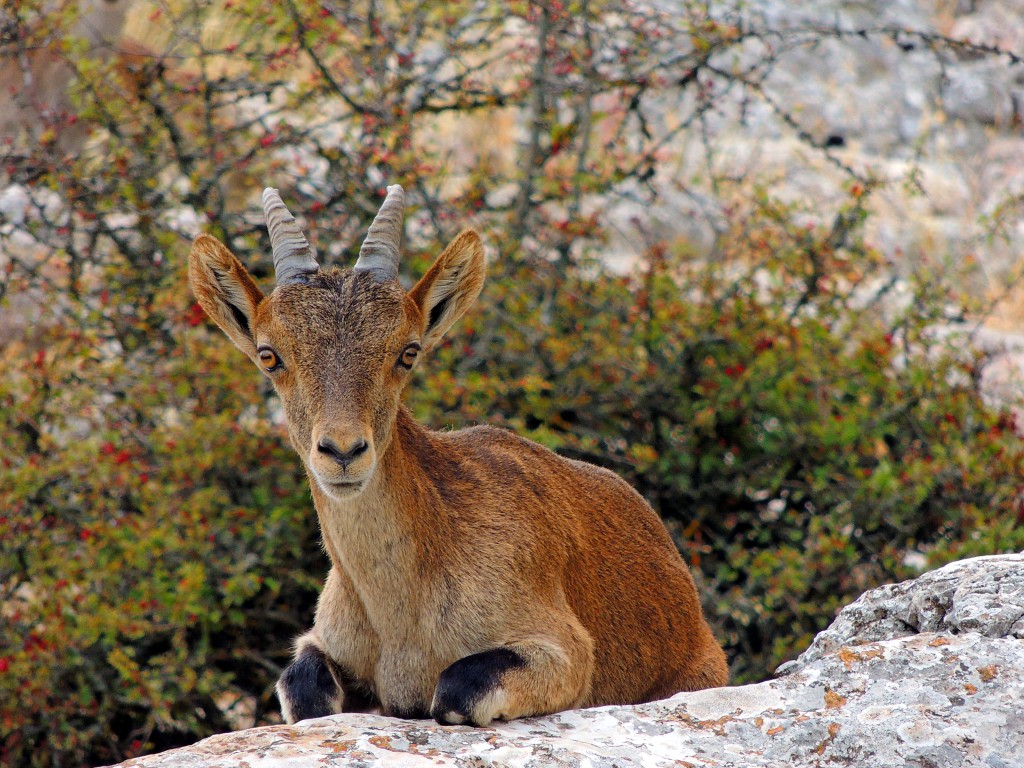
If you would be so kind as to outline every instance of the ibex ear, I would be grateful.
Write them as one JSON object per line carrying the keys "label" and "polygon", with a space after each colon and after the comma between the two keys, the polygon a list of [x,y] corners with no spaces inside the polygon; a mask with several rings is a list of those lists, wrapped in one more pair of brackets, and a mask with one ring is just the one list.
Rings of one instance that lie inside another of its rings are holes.
{"label": "ibex ear", "polygon": [[437,344],[446,332],[465,312],[472,304],[480,293],[484,281],[485,267],[483,247],[479,236],[474,230],[465,230],[457,236],[410,292],[411,297],[419,307],[427,321],[423,345],[426,350]]}
{"label": "ibex ear", "polygon": [[207,314],[250,359],[257,363],[257,357],[253,329],[256,310],[265,297],[244,266],[220,241],[204,233],[195,240],[190,251],[189,274],[192,289],[199,303]]}

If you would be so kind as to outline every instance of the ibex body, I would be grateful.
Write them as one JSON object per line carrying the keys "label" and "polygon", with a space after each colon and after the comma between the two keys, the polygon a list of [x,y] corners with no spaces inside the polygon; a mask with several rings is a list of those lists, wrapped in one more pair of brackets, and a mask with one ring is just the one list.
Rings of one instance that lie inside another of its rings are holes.
{"label": "ibex body", "polygon": [[482,724],[580,706],[639,702],[728,682],[724,656],[703,617],[694,583],[657,516],[635,491],[611,472],[564,458],[507,431],[488,427],[434,433],[415,423],[399,397],[421,350],[429,350],[474,301],[483,283],[484,263],[481,241],[472,230],[461,233],[408,294],[397,281],[402,192],[392,186],[353,269],[326,273],[273,189],[264,195],[279,285],[265,297],[239,261],[215,238],[200,235],[192,249],[190,271],[193,288],[203,308],[272,381],[285,407],[290,437],[307,470],[331,567],[311,631],[297,641],[296,658],[277,684],[284,716],[289,722],[344,711],[378,709],[397,716],[432,716],[441,722]]}

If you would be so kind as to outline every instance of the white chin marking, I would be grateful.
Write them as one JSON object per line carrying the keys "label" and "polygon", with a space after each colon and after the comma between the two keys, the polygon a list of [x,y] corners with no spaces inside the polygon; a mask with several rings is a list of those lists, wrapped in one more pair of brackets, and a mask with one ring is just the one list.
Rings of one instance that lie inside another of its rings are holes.
{"label": "white chin marking", "polygon": [[345,500],[353,498],[364,491],[373,475],[376,465],[375,461],[361,478],[352,482],[336,482],[324,476],[314,468],[312,468],[313,479],[322,491],[329,497],[335,500]]}
{"label": "white chin marking", "polygon": [[334,499],[339,500],[347,499],[359,494],[363,489],[364,484],[360,483],[348,485],[344,485],[325,483],[321,482],[320,487],[327,495]]}
{"label": "white chin marking", "polygon": [[362,492],[366,484],[366,479],[351,483],[335,483],[322,478],[319,474],[314,471],[314,476],[316,483],[323,492],[332,499],[339,500],[350,498]]}

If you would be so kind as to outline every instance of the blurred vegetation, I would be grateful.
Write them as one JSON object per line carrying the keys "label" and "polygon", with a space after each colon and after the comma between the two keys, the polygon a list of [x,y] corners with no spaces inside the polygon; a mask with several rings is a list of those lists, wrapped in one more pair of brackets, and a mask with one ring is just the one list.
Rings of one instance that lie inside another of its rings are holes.
{"label": "blurred vegetation", "polygon": [[606,210],[624,200],[650,203],[652,168],[715,111],[728,111],[730,88],[757,98],[756,70],[728,73],[718,64],[756,35],[695,5],[672,17],[636,8],[610,13],[608,3],[375,2],[332,5],[295,0],[168,1],[144,5],[149,40],[88,52],[74,36],[77,5],[43,14],[38,3],[18,3],[4,21],[5,54],[43,51],[74,74],[68,110],[49,114],[4,148],[4,175],[25,209],[0,220],[3,279],[0,494],[0,763],[21,766],[89,766],[183,744],[222,730],[277,721],[273,684],[290,654],[290,640],[310,624],[325,564],[307,487],[269,388],[193,304],[184,275],[189,239],[201,229],[226,239],[259,276],[267,277],[270,258],[257,201],[264,185],[278,186],[328,263],[348,264],[389,182],[409,190],[407,277],[416,276],[457,229],[471,223],[485,232],[493,255],[485,296],[410,387],[409,403],[433,427],[501,423],[569,455],[611,467],[636,485],[662,515],[700,583],[710,617],[729,653],[735,683],[762,679],[801,650],[842,605],[872,586],[963,556],[1024,549],[1019,498],[1023,452],[1010,411],[984,403],[978,388],[984,359],[941,342],[934,329],[951,315],[978,312],[957,290],[962,274],[952,271],[907,276],[910,301],[892,301],[892,264],[862,240],[873,181],[850,175],[829,212],[782,203],[752,182],[714,179],[725,204],[710,258],[636,228],[637,267],[627,276],[605,270]]}

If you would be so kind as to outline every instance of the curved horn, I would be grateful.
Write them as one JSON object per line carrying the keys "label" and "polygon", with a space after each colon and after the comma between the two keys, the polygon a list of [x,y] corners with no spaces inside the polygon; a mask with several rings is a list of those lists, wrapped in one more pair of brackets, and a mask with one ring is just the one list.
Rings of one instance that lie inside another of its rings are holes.
{"label": "curved horn", "polygon": [[404,192],[401,186],[396,184],[387,187],[387,196],[370,227],[361,248],[354,269],[373,272],[379,281],[398,278],[399,250],[403,224],[404,202]]}
{"label": "curved horn", "polygon": [[294,218],[284,204],[277,190],[272,188],[266,188],[262,196],[264,211],[272,247],[272,252],[277,284],[283,285],[305,281],[306,276],[319,271],[315,251],[309,244],[296,223]]}

